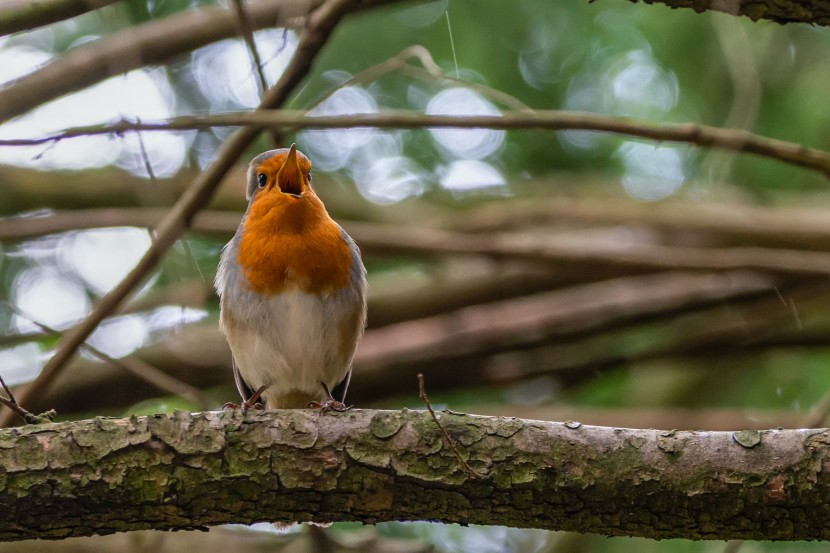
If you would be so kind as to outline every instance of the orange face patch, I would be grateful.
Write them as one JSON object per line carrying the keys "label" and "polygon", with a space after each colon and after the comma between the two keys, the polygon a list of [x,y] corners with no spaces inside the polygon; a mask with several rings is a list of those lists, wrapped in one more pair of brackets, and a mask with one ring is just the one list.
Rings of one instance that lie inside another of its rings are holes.
{"label": "orange face patch", "polygon": [[296,151],[292,160],[291,150],[278,152],[258,165],[255,169],[256,179],[264,175],[266,184],[263,191],[272,191],[275,187],[284,193],[299,195],[311,189],[310,184],[310,178],[311,162],[302,152]]}

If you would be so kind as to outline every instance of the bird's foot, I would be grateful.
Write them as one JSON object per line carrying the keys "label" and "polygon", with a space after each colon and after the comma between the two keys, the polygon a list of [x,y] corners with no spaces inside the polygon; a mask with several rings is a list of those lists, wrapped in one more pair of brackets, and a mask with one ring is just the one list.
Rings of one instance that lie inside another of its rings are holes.
{"label": "bird's foot", "polygon": [[319,408],[321,414],[331,411],[338,412],[344,412],[350,410],[354,406],[346,406],[345,404],[330,397],[322,402],[313,401],[308,404],[308,407],[313,408]]}
{"label": "bird's foot", "polygon": [[264,410],[264,405],[259,401],[262,393],[269,385],[263,385],[249,398],[244,401],[240,404],[237,404],[232,402],[228,402],[223,405],[223,409],[241,409],[243,416],[251,409],[260,410]]}
{"label": "bird's foot", "polygon": [[313,401],[308,404],[308,407],[313,408],[318,408],[320,411],[320,415],[330,411],[339,412],[344,412],[350,410],[354,406],[347,406],[342,402],[335,399],[332,395],[325,383],[320,382],[327,396],[325,400],[321,402]]}
{"label": "bird's foot", "polygon": [[257,402],[253,403],[249,403],[249,401],[245,401],[239,404],[230,402],[225,403],[222,408],[223,410],[232,409],[230,410],[241,409],[244,416],[250,409],[259,410],[263,410],[264,406],[260,403]]}

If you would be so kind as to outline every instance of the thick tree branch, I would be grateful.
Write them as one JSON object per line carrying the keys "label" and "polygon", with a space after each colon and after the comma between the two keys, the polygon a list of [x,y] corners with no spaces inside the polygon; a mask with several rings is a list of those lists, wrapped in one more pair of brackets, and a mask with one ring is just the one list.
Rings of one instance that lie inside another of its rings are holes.
{"label": "thick tree branch", "polygon": [[753,20],[766,19],[781,23],[807,23],[825,26],[830,25],[830,4],[823,0],[792,0],[781,2],[774,0],[735,0],[716,2],[709,0],[640,0],[648,4],[661,3],[673,8],[690,8],[699,13],[711,10],[737,15],[747,16]]}
{"label": "thick tree branch", "polygon": [[115,3],[120,0],[4,0],[0,8],[0,36],[17,32],[30,30],[34,28],[71,18]]}
{"label": "thick tree branch", "polygon": [[449,115],[432,115],[409,111],[388,111],[383,113],[333,116],[310,116],[301,111],[274,111],[205,116],[186,116],[158,122],[140,122],[125,120],[109,125],[95,125],[68,129],[58,134],[40,138],[0,140],[1,146],[31,146],[81,136],[108,134],[120,134],[131,131],[159,131],[205,129],[228,126],[246,126],[260,129],[339,128],[429,128],[452,127],[471,128],[563,130],[574,129],[607,132],[659,141],[673,141],[737,152],[745,152],[775,159],[830,175],[830,153],[793,143],[757,135],[745,130],[721,128],[690,123],[680,124],[661,124],[635,120],[628,118],[590,113],[552,110],[522,110],[505,112],[500,115],[457,116]]}
{"label": "thick tree branch", "polygon": [[[771,207],[730,204],[694,204],[675,202],[649,203],[613,198],[559,198],[516,199],[491,203],[464,214],[457,211],[441,215],[439,206],[412,200],[405,206],[409,213],[440,212],[435,218],[437,226],[468,232],[504,231],[543,226],[558,228],[566,225],[578,228],[619,225],[654,228],[671,236],[695,236],[694,243],[816,250],[830,250],[830,222],[824,209],[812,207]],[[20,206],[23,211],[44,206],[37,198],[57,197],[56,205],[69,198],[59,195],[62,189],[80,189],[78,207],[99,203],[115,206],[127,200],[135,203],[141,187],[158,203],[165,189],[179,193],[184,179],[179,177],[153,183],[142,179],[131,181],[129,175],[116,171],[65,173],[56,173],[41,184],[31,183],[27,169],[8,173],[0,170],[0,214],[4,205]],[[107,208],[57,210],[45,215],[8,218],[0,217],[0,241],[23,240],[66,231],[119,226],[153,227],[163,219],[167,209],[147,207]],[[242,171],[233,171],[231,180],[217,192],[215,201],[222,210],[202,211],[193,219],[192,230],[226,239],[235,232],[243,208]],[[335,211],[340,219],[353,212],[360,215],[362,221],[405,221],[404,213],[393,206],[378,207],[362,203],[352,194],[348,197],[333,195],[337,190],[322,174],[314,177],[330,211]],[[353,199],[358,209],[345,204]]]}
{"label": "thick tree branch", "polygon": [[[710,271],[759,270],[777,275],[800,276],[822,276],[830,274],[830,255],[823,252],[751,247],[733,248],[697,248],[634,243],[612,243],[604,241],[577,239],[560,235],[549,236],[514,233],[486,233],[472,234],[419,227],[353,222],[343,222],[344,226],[368,254],[400,254],[437,255],[457,254],[490,256],[494,258],[565,265],[579,265],[600,267],[611,274],[689,269]],[[0,239],[21,239],[45,233],[110,224],[150,226],[161,217],[164,211],[152,209],[108,210],[58,214],[40,218],[0,220]],[[193,213],[193,230],[227,236],[235,231],[239,222],[239,215],[219,212],[206,212],[199,215]]]}
{"label": "thick tree branch", "polygon": [[219,524],[264,521],[335,521],[436,520],[466,524],[490,524],[660,538],[719,539],[830,539],[830,517],[826,508],[830,495],[830,432],[826,430],[779,430],[728,432],[683,432],[591,427],[572,422],[561,423],[440,413],[441,423],[459,444],[461,453],[484,479],[470,477],[426,411],[359,411],[320,417],[316,411],[292,410],[260,413],[216,412],[108,419],[30,426],[0,432],[0,456],[4,468],[0,501],[0,539],[60,538],[138,529],[193,529]]}
{"label": "thick tree branch", "polygon": [[[364,251],[370,254],[395,254],[444,255],[451,254],[482,255],[500,259],[559,264],[577,264],[601,269],[609,274],[687,269],[708,271],[759,270],[775,275],[800,276],[822,276],[830,274],[830,255],[823,252],[746,247],[742,248],[698,248],[644,244],[610,244],[596,240],[581,240],[559,235],[546,236],[514,233],[488,233],[472,234],[409,226],[352,222],[343,224]],[[145,226],[152,224],[163,213],[157,210],[116,210],[91,213],[86,222],[71,214],[26,220],[0,220],[0,237],[21,239],[45,231],[54,232],[76,228],[91,228],[87,224],[102,223]],[[194,230],[227,235],[235,231],[239,223],[239,215],[210,212],[196,219],[196,212],[188,217],[194,218]]]}
{"label": "thick tree branch", "polygon": [[501,259],[510,259],[544,263],[575,264],[624,272],[634,272],[689,269],[715,271],[742,270],[761,270],[772,274],[796,276],[814,276],[830,274],[830,253],[745,247],[741,248],[701,248],[605,241],[558,235],[549,236],[513,233],[468,234],[420,227],[409,227],[351,222],[345,227],[361,247],[370,253],[455,254],[476,254]]}
{"label": "thick tree branch", "polygon": [[555,340],[562,341],[618,328],[659,317],[669,317],[678,313],[753,297],[774,295],[772,282],[762,276],[749,273],[705,274],[662,273],[654,275],[622,278],[465,308],[450,313],[390,325],[368,332],[355,357],[357,374],[366,377],[392,366],[399,368],[425,361],[429,364],[439,361],[473,355],[482,357],[499,352],[531,347]]}
{"label": "thick tree branch", "polygon": [[709,204],[669,201],[658,203],[646,203],[614,198],[558,198],[537,198],[495,202],[485,205],[462,217],[455,215],[447,218],[447,225],[457,230],[480,232],[509,230],[526,227],[570,225],[593,228],[599,226],[622,225],[637,227],[652,227],[671,235],[705,235],[709,237],[696,240],[734,245],[749,245],[782,248],[820,250],[830,249],[830,221],[827,216],[826,209],[805,204],[801,207],[787,206],[767,207],[732,203],[722,204]]}

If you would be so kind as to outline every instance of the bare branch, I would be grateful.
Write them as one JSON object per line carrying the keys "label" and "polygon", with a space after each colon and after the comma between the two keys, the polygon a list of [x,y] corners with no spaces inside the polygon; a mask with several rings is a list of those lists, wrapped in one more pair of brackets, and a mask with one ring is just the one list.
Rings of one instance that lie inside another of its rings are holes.
{"label": "bare branch", "polygon": [[131,131],[165,131],[206,129],[214,127],[238,126],[259,129],[289,129],[309,128],[318,129],[371,127],[376,128],[434,128],[443,127],[466,128],[569,130],[583,130],[605,132],[660,141],[678,142],[736,152],[751,153],[830,175],[830,153],[798,144],[766,137],[743,130],[721,128],[689,123],[679,124],[652,123],[628,118],[589,113],[551,110],[529,111],[508,111],[498,115],[461,116],[431,115],[409,111],[389,111],[381,113],[333,116],[309,116],[306,112],[280,110],[205,116],[185,116],[158,122],[140,122],[125,120],[109,125],[97,125],[73,128],[52,136],[32,139],[14,139],[0,140],[0,146],[30,146],[74,137],[107,134],[120,134]]}
{"label": "bare branch", "polygon": [[[89,86],[108,77],[148,65],[163,63],[178,54],[192,50],[213,42],[235,36],[237,29],[234,14],[225,8],[207,8],[191,10],[123,30],[110,36],[74,50],[50,64],[18,80],[0,91],[0,123],[26,112],[61,95]],[[290,0],[263,0],[250,12],[256,28],[280,24],[279,14]],[[319,4],[318,0],[293,0],[294,11],[305,8],[313,1]]]}
{"label": "bare branch", "polygon": [[736,428],[762,430],[766,428],[803,428],[803,414],[785,409],[711,408],[691,407],[603,407],[592,404],[586,405],[560,402],[540,404],[530,402],[498,404],[483,401],[464,405],[467,412],[493,416],[511,416],[529,419],[552,421],[576,420],[589,425],[663,429],[728,431]]}
{"label": "bare branch", "polygon": [[[326,91],[314,105],[318,104],[337,90],[351,85],[372,83],[384,75],[395,72],[411,77],[431,82],[438,80],[444,80],[457,83],[461,86],[477,91],[483,96],[491,99],[507,108],[522,111],[532,111],[529,107],[515,97],[497,89],[482,84],[461,79],[445,74],[434,60],[428,50],[420,45],[414,45],[406,48],[397,54],[380,63],[363,70],[344,81]],[[409,60],[417,60],[421,67],[411,64]]]}
{"label": "bare branch", "polygon": [[21,418],[27,424],[42,424],[52,422],[57,413],[53,410],[48,411],[39,415],[35,415],[22,407],[17,401],[11,390],[7,385],[1,375],[0,377],[0,384],[7,395],[7,397],[0,396],[0,402]]}
{"label": "bare branch", "polygon": [[709,204],[669,201],[657,203],[647,203],[611,198],[594,199],[557,197],[545,198],[519,199],[485,205],[461,217],[455,216],[447,220],[447,225],[458,230],[479,232],[506,230],[528,226],[551,225],[568,225],[592,227],[614,225],[628,225],[653,227],[663,231],[709,235],[718,243],[731,245],[750,244],[757,246],[799,249],[824,250],[830,249],[830,222],[825,209],[813,206],[791,207],[768,207],[731,203]]}
{"label": "bare branch", "polygon": [[709,0],[640,0],[647,4],[662,3],[672,8],[690,8],[699,13],[711,10],[727,13],[731,15],[739,15],[748,17],[754,21],[764,19],[783,24],[788,23],[806,23],[825,26],[830,25],[830,6],[820,0],[792,1],[782,2],[774,0],[737,0],[726,2],[713,2]]}
{"label": "bare branch", "polygon": [[0,36],[22,31],[30,30],[40,26],[46,25],[74,17],[115,3],[120,0],[4,0],[0,6]]}
{"label": "bare branch", "polygon": [[[124,226],[145,227],[151,228],[157,226],[170,210],[163,208],[105,208],[98,209],[63,211],[44,216],[4,218],[0,218],[0,241],[24,240],[55,233],[104,227]],[[203,211],[196,215],[190,225],[191,230],[224,238],[233,234],[240,223],[241,214],[221,211]]]}
{"label": "bare branch", "polygon": [[240,33],[246,45],[251,56],[252,68],[256,73],[258,77],[258,81],[261,94],[268,89],[268,85],[263,68],[263,65],[255,41],[251,19],[245,4],[245,0],[233,0],[232,5],[237,18]]}
{"label": "bare branch", "polygon": [[[526,262],[601,266],[610,274],[685,269],[711,271],[760,270],[775,275],[804,276],[825,276],[830,274],[830,254],[820,251],[807,251],[753,247],[717,248],[667,246],[650,244],[610,243],[597,240],[574,239],[560,235],[534,235],[519,233],[481,233],[473,234],[420,227],[356,222],[350,221],[342,224],[368,254],[405,253],[431,256],[452,254],[481,255],[499,259],[521,260]],[[113,224],[145,226],[159,219],[163,212],[154,208],[130,210],[107,210],[60,214],[41,218],[0,220],[0,238],[22,238],[64,230],[95,227],[109,220]],[[239,215],[221,212],[206,212],[197,217],[192,214],[193,230],[227,236],[235,231],[239,223]],[[114,219],[121,212],[124,218]]]}
{"label": "bare branch", "polygon": [[[183,397],[193,402],[201,408],[206,409],[214,406],[214,402],[210,401],[200,389],[190,385],[160,370],[138,356],[131,355],[121,358],[115,358],[88,343],[84,342],[81,347],[95,357],[127,372],[150,384],[162,392]],[[32,319],[18,312],[18,315],[26,318],[49,335],[60,336],[60,332],[54,328]]]}
{"label": "bare branch", "polygon": [[[478,360],[501,352],[522,350],[550,343],[572,342],[581,337],[598,335],[602,332],[720,304],[761,296],[775,296],[771,282],[757,275],[742,273],[710,275],[664,273],[655,275],[622,278],[507,300],[472,306],[453,312],[385,326],[367,333],[355,356],[356,375],[363,388],[375,386],[393,373],[411,373],[428,367],[447,366],[453,360],[472,357]],[[497,381],[496,371],[481,367],[475,373],[489,372],[488,381]],[[443,374],[439,386],[458,375]],[[467,378],[474,378],[473,372],[460,371]]]}
{"label": "bare branch", "polygon": [[[237,21],[233,12],[224,8],[205,8],[185,12],[125,29],[110,36],[73,50],[65,56],[0,90],[0,123],[58,97],[91,85],[109,77],[146,66],[164,63],[175,56],[216,41],[237,36]],[[247,8],[252,29],[257,29],[289,24],[300,15],[319,8],[324,0],[262,0],[251,4]],[[375,7],[396,0],[373,0],[350,3],[349,12]]]}
{"label": "bare branch", "polygon": [[779,275],[830,276],[830,254],[821,252],[757,248],[701,248],[666,246],[650,244],[615,243],[607,241],[578,239],[560,235],[549,236],[512,233],[482,233],[473,235],[420,227],[407,227],[351,222],[346,225],[351,236],[369,253],[381,253],[390,252],[434,255],[439,254],[476,254],[501,259],[510,259],[544,263],[579,264],[626,272],[691,269],[712,271],[759,270]]}
{"label": "bare branch", "polygon": [[[526,227],[551,226],[595,227],[624,225],[655,228],[662,232],[695,234],[699,243],[735,246],[752,244],[757,247],[816,250],[830,250],[830,219],[822,207],[771,207],[736,204],[716,204],[671,202],[647,203],[611,198],[592,199],[559,197],[549,198],[515,199],[487,204],[461,215],[456,212],[436,216],[436,225],[468,233],[521,230]],[[23,240],[66,231],[115,226],[153,227],[159,223],[167,212],[165,208],[129,208],[74,209],[33,216],[0,218],[0,241]],[[232,211],[208,210],[199,213],[192,223],[192,230],[226,239],[236,231],[241,215],[240,194],[235,190],[227,198],[237,198],[235,203],[225,202]],[[71,175],[70,188],[85,182],[100,190],[106,180],[95,181],[96,174],[110,180],[128,181],[129,176],[118,172],[110,173],[83,172]],[[370,211],[371,205],[360,204],[359,212],[368,219],[401,220],[403,214],[389,206],[381,213]],[[32,190],[29,179],[3,173],[0,177],[8,189]],[[28,197],[16,194],[1,198],[14,205],[25,204],[28,210],[38,206]],[[407,207],[410,213],[426,209],[433,213],[438,207],[426,203],[416,209],[412,201]],[[338,197],[326,197],[328,209],[343,210]],[[184,190],[177,181],[166,180],[159,183],[166,189]],[[66,185],[68,177],[61,173],[46,180]],[[132,188],[116,188],[122,197],[136,194]],[[327,193],[331,188],[320,174],[321,190]],[[60,188],[46,188],[46,195],[55,196]],[[108,195],[103,202],[111,203]],[[148,184],[142,181],[132,186]]]}

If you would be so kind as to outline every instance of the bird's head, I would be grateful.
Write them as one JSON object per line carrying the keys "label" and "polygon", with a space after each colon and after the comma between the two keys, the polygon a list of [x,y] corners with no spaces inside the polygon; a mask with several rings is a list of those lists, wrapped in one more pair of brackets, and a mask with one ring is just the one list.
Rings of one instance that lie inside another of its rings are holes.
{"label": "bird's head", "polygon": [[307,157],[296,149],[296,145],[292,144],[290,148],[270,150],[259,155],[252,160],[248,168],[246,198],[250,201],[255,195],[260,196],[264,194],[279,194],[283,196],[279,198],[286,201],[301,200],[305,197],[315,195],[311,186],[311,162]]}

